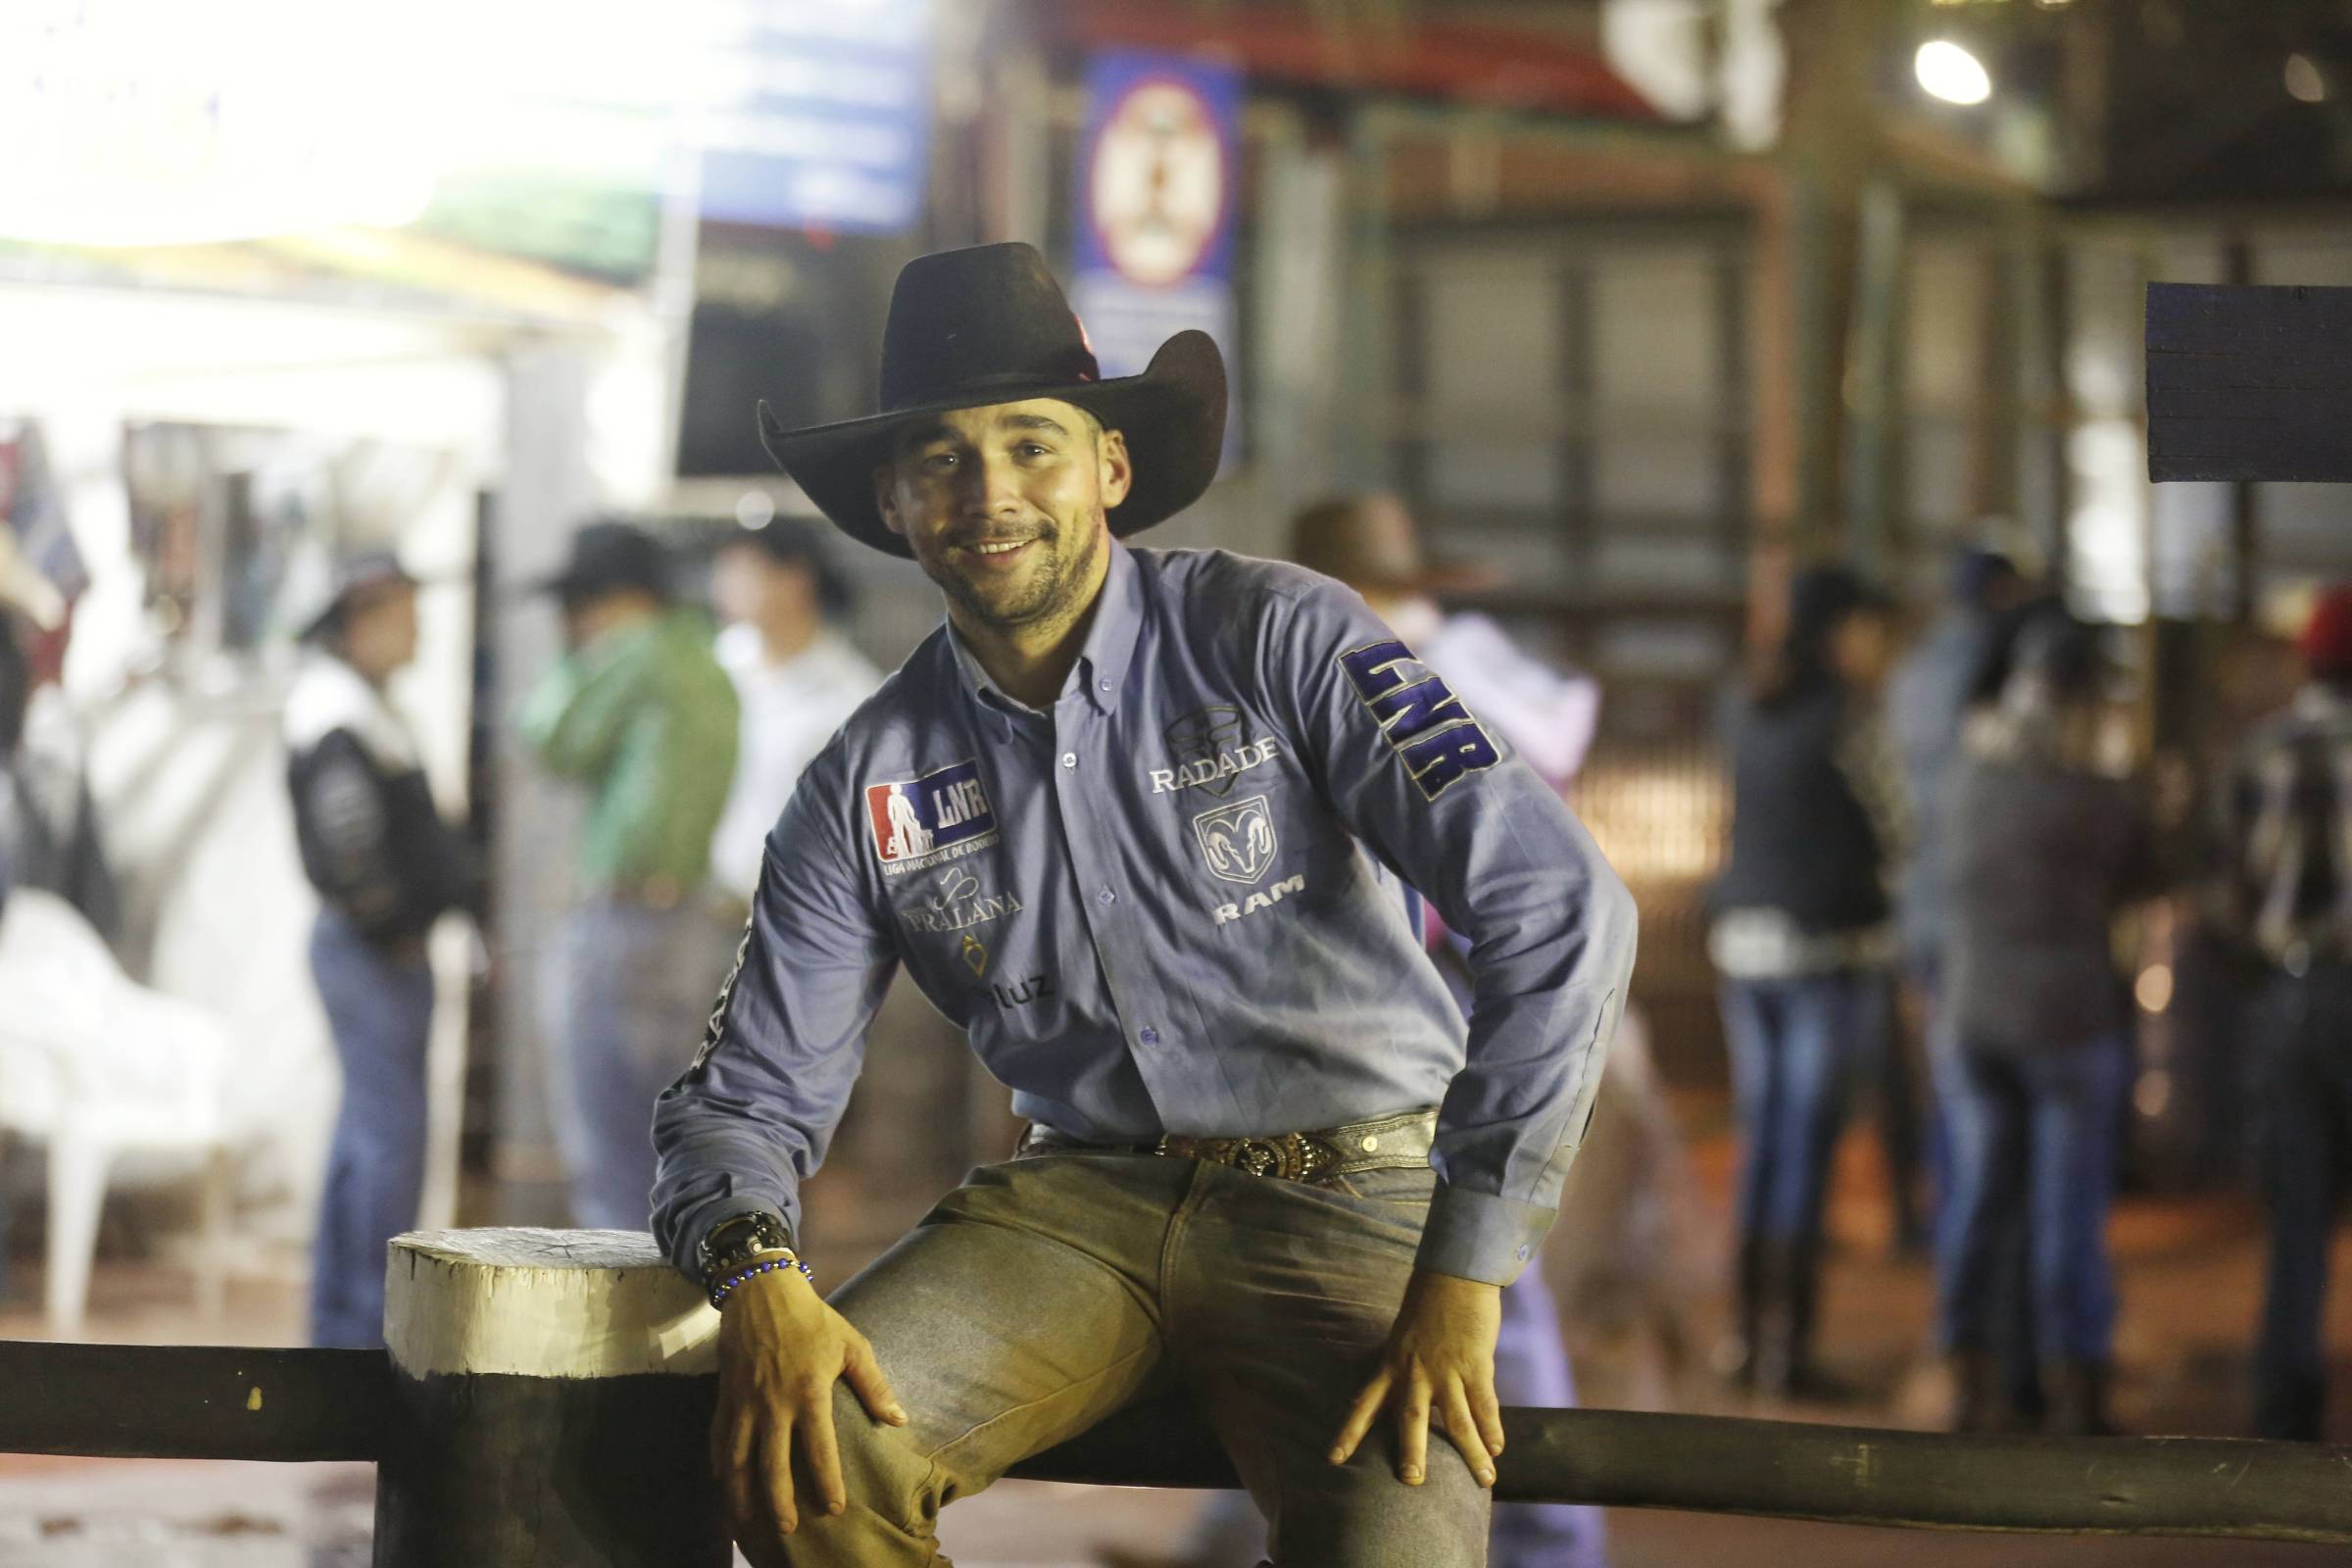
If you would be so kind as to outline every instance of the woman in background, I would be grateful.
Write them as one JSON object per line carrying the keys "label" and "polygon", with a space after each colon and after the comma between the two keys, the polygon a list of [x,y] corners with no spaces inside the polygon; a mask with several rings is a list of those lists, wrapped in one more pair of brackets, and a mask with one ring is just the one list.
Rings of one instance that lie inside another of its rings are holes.
{"label": "woman in background", "polygon": [[1792,582],[1786,630],[1774,657],[1730,706],[1726,728],[1733,772],[1734,815],[1729,865],[1714,888],[1710,955],[1718,969],[1740,1142],[1736,1219],[1738,1240],[1735,1380],[1778,1396],[1825,1396],[1838,1392],[1816,1371],[1811,1354],[1827,1178],[1854,1070],[1888,1028],[1889,982],[1896,950],[1886,873],[1895,847],[1901,788],[1878,719],[1876,697],[1891,662],[1891,626],[1887,602],[1846,567],[1823,564],[1800,573]]}
{"label": "woman in background", "polygon": [[2054,606],[2038,610],[2019,630],[1998,699],[1968,721],[1947,812],[1951,905],[1946,942],[1946,1039],[1936,1054],[1952,1145],[1951,1192],[1936,1230],[1940,1337],[1957,1384],[1955,1422],[1964,1431],[2021,1424],[2018,1413],[2000,1409],[1998,1359],[2001,1239],[2022,1226],[2028,1236],[2031,1315],[2054,1430],[2086,1436],[2108,1431],[2106,1386],[2116,1300],[2105,1229],[2132,1058],[2129,998],[2113,957],[2112,925],[2124,906],[2157,889],[2152,809],[2124,727],[2102,691],[2105,664],[2096,632]]}

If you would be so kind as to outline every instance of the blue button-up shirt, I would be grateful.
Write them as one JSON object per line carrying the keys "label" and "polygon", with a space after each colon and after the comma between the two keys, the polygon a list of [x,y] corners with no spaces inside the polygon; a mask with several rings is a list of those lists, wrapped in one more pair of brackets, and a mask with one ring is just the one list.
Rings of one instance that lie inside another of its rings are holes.
{"label": "blue button-up shirt", "polygon": [[[1225,554],[1116,546],[1082,655],[1051,710],[1030,710],[998,691],[946,625],[923,644],[808,766],[772,836],[742,955],[693,1067],[657,1105],[656,1231],[681,1269],[719,1220],[757,1209],[798,1220],[798,1184],[820,1163],[859,1068],[865,1028],[900,965],[1012,1092],[1016,1112],[1083,1140],[1114,1143],[1322,1129],[1436,1103],[1438,1186],[1419,1251],[1421,1267],[1502,1285],[1514,1279],[1552,1221],[1566,1169],[1586,1124],[1634,956],[1632,898],[1561,801],[1345,587],[1299,568]],[[1475,999],[1468,1028],[1421,945],[1410,886],[1468,943]]]}

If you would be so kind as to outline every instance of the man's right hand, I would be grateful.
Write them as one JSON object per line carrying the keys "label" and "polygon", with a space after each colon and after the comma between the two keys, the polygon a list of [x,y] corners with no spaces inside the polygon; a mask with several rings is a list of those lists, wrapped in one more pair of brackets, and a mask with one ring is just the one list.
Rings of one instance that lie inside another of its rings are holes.
{"label": "man's right hand", "polygon": [[812,1488],[808,1504],[830,1515],[844,1512],[847,1500],[833,1417],[834,1383],[845,1378],[875,1420],[901,1426],[907,1420],[864,1337],[824,1301],[799,1272],[782,1268],[738,1287],[725,1303],[719,1333],[719,1395],[711,1436],[711,1461],[725,1496],[734,1536],[757,1568],[781,1563],[782,1538],[797,1529],[801,1514],[793,1462],[796,1442]]}

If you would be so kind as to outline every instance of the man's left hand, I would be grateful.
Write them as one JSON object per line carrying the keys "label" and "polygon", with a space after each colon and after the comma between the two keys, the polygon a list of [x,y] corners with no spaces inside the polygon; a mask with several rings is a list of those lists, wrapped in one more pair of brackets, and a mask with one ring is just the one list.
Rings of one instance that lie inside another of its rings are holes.
{"label": "man's left hand", "polygon": [[1499,1287],[1417,1269],[1412,1275],[1377,1371],[1358,1396],[1329,1456],[1333,1464],[1345,1463],[1354,1452],[1384,1407],[1392,1407],[1396,1424],[1397,1475],[1407,1485],[1420,1485],[1427,1475],[1426,1450],[1432,1415],[1462,1454],[1482,1487],[1493,1486],[1494,1460],[1503,1449],[1502,1426],[1493,1379],[1494,1356],[1499,1324]]}

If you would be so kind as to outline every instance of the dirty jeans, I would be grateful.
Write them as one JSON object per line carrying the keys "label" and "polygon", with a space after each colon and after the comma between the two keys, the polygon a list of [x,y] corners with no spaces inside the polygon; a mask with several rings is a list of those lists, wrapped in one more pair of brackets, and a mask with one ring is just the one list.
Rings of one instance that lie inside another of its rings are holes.
{"label": "dirty jeans", "polygon": [[646,1230],[656,1164],[651,1136],[654,1101],[690,1065],[741,937],[741,916],[705,890],[666,907],[608,897],[589,900],[569,912],[562,929],[559,958],[543,976],[547,989],[542,1016],[550,1020],[551,1112],[570,1190],[573,1224],[584,1228]]}
{"label": "dirty jeans", "polygon": [[332,1138],[316,1238],[311,1311],[313,1345],[366,1349],[382,1346],[387,1245],[392,1237],[415,1227],[423,1179],[427,1126],[426,1059],[434,996],[431,970],[422,956],[394,956],[362,936],[332,909],[321,909],[314,926],[309,953],[314,976],[328,1021],[343,1079],[341,1105]]}
{"label": "dirty jeans", "polygon": [[1214,1430],[1272,1527],[1274,1561],[1285,1568],[1477,1568],[1485,1563],[1490,1501],[1446,1437],[1432,1431],[1426,1483],[1408,1488],[1396,1479],[1392,1420],[1382,1419],[1348,1465],[1331,1466],[1326,1453],[1381,1350],[1407,1284],[1435,1177],[1426,1167],[1359,1173],[1327,1187],[1250,1175],[1223,1165],[1136,1154],[1070,1152],[1026,1157],[977,1169],[907,1236],[831,1299],[868,1337],[911,1422],[902,1430],[874,1424],[844,1384],[835,1398],[850,1507],[838,1518],[806,1514],[787,1550],[794,1568],[944,1565],[934,1534],[939,1508],[991,1484],[1012,1464],[1141,1399],[1184,1394]]}
{"label": "dirty jeans", "polygon": [[[1494,1374],[1497,1397],[1506,1406],[1572,1408],[1577,1399],[1556,1302],[1538,1261],[1503,1293]],[[1493,1507],[1490,1551],[1491,1568],[1601,1568],[1607,1561],[1605,1522],[1601,1508],[1580,1504],[1498,1502]],[[1194,1526],[1183,1554],[1189,1568],[1249,1568],[1262,1559],[1266,1537],[1263,1524],[1244,1494],[1217,1493]]]}

